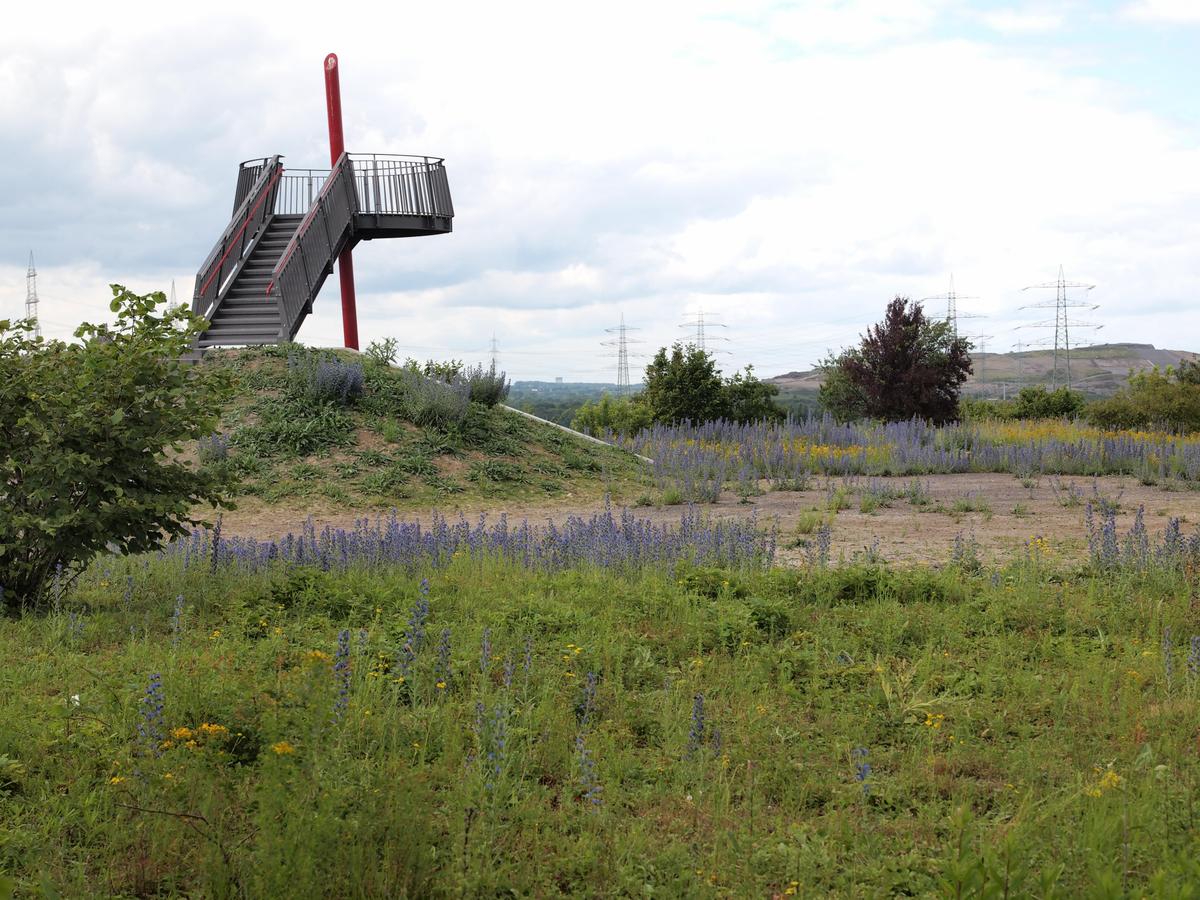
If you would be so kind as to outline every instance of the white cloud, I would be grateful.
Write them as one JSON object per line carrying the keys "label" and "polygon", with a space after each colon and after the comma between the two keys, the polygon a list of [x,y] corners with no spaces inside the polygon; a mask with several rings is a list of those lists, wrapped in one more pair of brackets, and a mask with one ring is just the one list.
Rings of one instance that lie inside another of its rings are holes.
{"label": "white cloud", "polygon": [[1005,9],[982,14],[982,21],[992,29],[1005,34],[1023,34],[1044,33],[1058,30],[1064,24],[1064,16],[1059,13],[1027,9]]}
{"label": "white cloud", "polygon": [[[193,271],[225,225],[237,162],[264,153],[285,152],[289,166],[320,166],[327,155],[320,65],[326,51],[340,50],[348,143],[353,149],[445,155],[458,214],[453,235],[410,241],[376,241],[356,250],[363,341],[391,334],[418,353],[484,358],[493,329],[510,372],[518,376],[605,372],[600,340],[623,312],[649,350],[684,335],[684,315],[702,308],[728,324],[730,366],[754,361],[766,373],[801,368],[863,331],[894,292],[920,297],[943,292],[951,269],[992,333],[1016,340],[1022,284],[1051,278],[1063,262],[1069,276],[1095,280],[1099,317],[1129,315],[1121,334],[1133,339],[1200,346],[1200,323],[1186,315],[1199,272],[1200,145],[1147,110],[1120,105],[1112,83],[1087,79],[999,45],[944,38],[947,2],[820,0],[781,8],[769,3],[614,3],[588,8],[541,1],[515,4],[417,5],[364,29],[360,20],[312,19],[217,6],[113,20],[99,7],[60,23],[25,5],[0,41],[0,150],[8,161],[0,179],[0,318],[22,312],[27,250],[39,254],[47,331],[104,314],[109,280],[190,294]],[[300,337],[313,344],[340,341],[336,279],[330,279]],[[1050,24],[1022,6],[994,15],[993,28],[1029,29]]]}
{"label": "white cloud", "polygon": [[1124,8],[1123,13],[1126,17],[1145,21],[1171,23],[1200,23],[1200,6],[1193,0],[1139,0]]}

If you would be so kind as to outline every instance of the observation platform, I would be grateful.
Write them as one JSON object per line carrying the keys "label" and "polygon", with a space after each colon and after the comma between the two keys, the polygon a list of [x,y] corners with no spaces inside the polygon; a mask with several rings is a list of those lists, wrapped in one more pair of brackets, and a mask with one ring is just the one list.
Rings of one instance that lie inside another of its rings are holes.
{"label": "observation platform", "polygon": [[197,348],[270,344],[293,340],[341,252],[364,240],[445,234],[452,231],[453,207],[443,159],[430,157],[343,153],[331,170],[285,169],[278,155],[240,164],[231,219],[197,275],[192,310],[210,321],[210,328],[198,338]]}

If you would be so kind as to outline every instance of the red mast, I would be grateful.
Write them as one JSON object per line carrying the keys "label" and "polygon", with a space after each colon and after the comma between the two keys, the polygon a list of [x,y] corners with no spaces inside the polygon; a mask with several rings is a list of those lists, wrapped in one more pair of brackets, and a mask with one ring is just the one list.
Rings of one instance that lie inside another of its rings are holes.
{"label": "red mast", "polygon": [[[331,167],[335,166],[344,152],[344,139],[342,122],[338,60],[336,54],[329,53],[324,63],[330,149]],[[338,257],[338,266],[343,318],[344,343],[347,348],[359,350],[352,252],[348,246]]]}

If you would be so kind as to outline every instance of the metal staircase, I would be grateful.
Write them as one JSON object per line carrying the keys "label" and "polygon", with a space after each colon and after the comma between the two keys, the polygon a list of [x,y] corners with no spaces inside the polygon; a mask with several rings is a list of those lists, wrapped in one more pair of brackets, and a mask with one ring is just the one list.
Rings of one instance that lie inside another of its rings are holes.
{"label": "metal staircase", "polygon": [[241,164],[235,195],[233,217],[198,273],[192,307],[195,313],[210,320],[210,328],[198,339],[197,348],[278,343],[294,339],[341,251],[363,240],[449,233],[452,229],[453,208],[443,161],[438,158],[343,154],[331,170],[285,170],[278,155]]}

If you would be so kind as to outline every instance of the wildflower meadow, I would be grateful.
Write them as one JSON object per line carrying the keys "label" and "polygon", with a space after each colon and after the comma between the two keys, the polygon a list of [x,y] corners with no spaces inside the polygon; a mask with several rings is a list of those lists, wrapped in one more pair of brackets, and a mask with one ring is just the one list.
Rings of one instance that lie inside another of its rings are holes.
{"label": "wildflower meadow", "polygon": [[437,521],[427,530],[390,516],[341,532],[310,527],[273,543],[199,531],[156,554],[100,559],[77,578],[54,584],[51,613],[0,620],[6,660],[0,708],[0,896],[364,897],[517,895],[760,896],[1187,896],[1200,880],[1194,800],[1200,772],[1200,625],[1195,614],[1200,539],[1177,521],[1162,535],[1117,531],[1111,510],[1088,508],[1089,550],[1068,561],[1034,538],[1008,562],[986,568],[963,539],[936,565],[899,569],[870,554],[835,563],[818,551],[794,569],[774,566],[774,537],[751,521],[716,524],[690,508],[669,528],[611,511],[554,528],[500,521]]}

